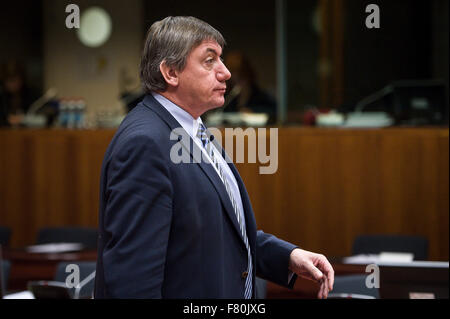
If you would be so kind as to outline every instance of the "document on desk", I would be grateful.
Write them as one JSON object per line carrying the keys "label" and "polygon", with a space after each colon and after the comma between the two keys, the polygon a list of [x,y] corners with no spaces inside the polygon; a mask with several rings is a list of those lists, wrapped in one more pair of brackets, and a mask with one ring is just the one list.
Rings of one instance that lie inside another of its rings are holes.
{"label": "document on desk", "polygon": [[366,254],[356,255],[348,257],[343,258],[343,262],[347,264],[376,264],[388,262],[399,263],[405,263],[412,262],[415,256],[411,253],[386,252],[383,252],[379,254]]}
{"label": "document on desk", "polygon": [[379,256],[380,262],[392,262],[405,263],[412,262],[414,258],[414,254],[410,253],[403,253],[385,252],[381,252]]}
{"label": "document on desk", "polygon": [[47,244],[35,245],[26,247],[26,251],[28,252],[35,253],[62,253],[66,252],[79,251],[83,249],[83,245],[79,243],[51,243]]}
{"label": "document on desk", "polygon": [[21,291],[21,292],[10,294],[3,296],[3,299],[35,299],[34,294],[29,291]]}
{"label": "document on desk", "polygon": [[356,255],[343,258],[343,263],[348,264],[370,264],[379,262],[379,255],[375,254],[359,254],[361,255]]}

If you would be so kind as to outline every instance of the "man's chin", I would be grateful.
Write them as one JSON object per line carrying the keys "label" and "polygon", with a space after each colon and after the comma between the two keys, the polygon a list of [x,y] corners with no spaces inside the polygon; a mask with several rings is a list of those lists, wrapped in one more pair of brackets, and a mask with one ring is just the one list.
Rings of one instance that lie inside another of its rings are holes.
{"label": "man's chin", "polygon": [[207,106],[204,112],[202,113],[223,107],[225,101],[223,97],[222,99],[218,99],[210,102]]}
{"label": "man's chin", "polygon": [[226,100],[222,99],[214,103],[212,103],[212,107],[209,109],[216,109],[222,107],[223,107],[225,101]]}

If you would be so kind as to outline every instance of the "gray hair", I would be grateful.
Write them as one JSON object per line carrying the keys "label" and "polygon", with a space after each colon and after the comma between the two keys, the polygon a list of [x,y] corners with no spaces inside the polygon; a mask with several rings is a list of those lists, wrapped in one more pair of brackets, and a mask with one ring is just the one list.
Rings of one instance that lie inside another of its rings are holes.
{"label": "gray hair", "polygon": [[180,16],[174,17],[169,16],[162,20],[152,24],[148,31],[141,59],[140,68],[140,75],[144,91],[147,93],[154,91],[164,92],[167,88],[167,84],[160,71],[160,64],[164,61],[168,66],[180,71],[184,69],[188,56],[192,50],[206,40],[211,40],[216,41],[223,49],[225,41],[221,33],[205,22],[194,17],[184,17]]}

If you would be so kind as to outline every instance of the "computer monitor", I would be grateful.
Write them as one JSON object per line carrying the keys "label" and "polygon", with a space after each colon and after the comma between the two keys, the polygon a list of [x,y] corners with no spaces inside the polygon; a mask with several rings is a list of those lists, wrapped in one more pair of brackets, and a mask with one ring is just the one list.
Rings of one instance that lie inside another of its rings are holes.
{"label": "computer monitor", "polygon": [[448,100],[446,84],[442,81],[436,80],[403,80],[393,82],[381,90],[367,97],[359,102],[356,107],[356,111],[365,112],[384,112],[388,114],[395,120],[395,124],[400,125],[448,125]]}
{"label": "computer monitor", "polygon": [[378,265],[380,269],[380,285],[379,292],[382,299],[449,299],[449,262],[436,262],[416,261],[408,263],[383,263]]}

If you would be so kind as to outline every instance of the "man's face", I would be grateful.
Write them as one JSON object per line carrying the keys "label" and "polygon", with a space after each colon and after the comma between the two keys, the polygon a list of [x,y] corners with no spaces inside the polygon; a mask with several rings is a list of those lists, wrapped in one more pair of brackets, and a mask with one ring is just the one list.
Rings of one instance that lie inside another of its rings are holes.
{"label": "man's face", "polygon": [[203,42],[198,46],[192,50],[187,59],[186,66],[179,74],[179,81],[177,89],[177,93],[183,103],[194,110],[201,114],[209,110],[222,106],[224,103],[224,96],[226,88],[226,81],[232,76],[221,60],[222,48],[214,41],[208,40]]}

